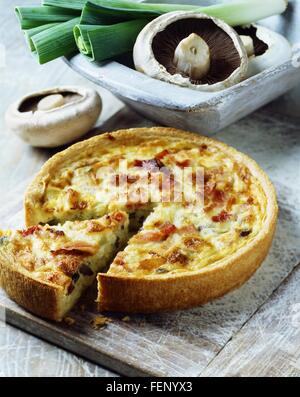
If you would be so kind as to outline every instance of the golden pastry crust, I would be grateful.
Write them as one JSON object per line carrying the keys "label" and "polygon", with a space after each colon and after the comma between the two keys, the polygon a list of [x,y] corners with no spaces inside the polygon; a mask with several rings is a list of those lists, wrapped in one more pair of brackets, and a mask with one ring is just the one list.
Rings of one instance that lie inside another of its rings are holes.
{"label": "golden pastry crust", "polygon": [[0,257],[0,280],[1,286],[6,292],[10,298],[29,311],[39,316],[53,320],[60,321],[61,317],[58,309],[59,305],[59,298],[63,293],[63,288],[49,284],[33,279],[13,268],[7,259],[4,260]]}
{"label": "golden pastry crust", "polygon": [[[79,143],[56,155],[47,162],[28,189],[25,200],[26,225],[33,225],[41,221],[41,209],[49,181],[56,177],[63,167],[72,166],[73,161],[91,157],[94,153],[104,148],[108,152],[116,147],[133,145],[138,148],[151,142],[185,142],[189,146],[211,145],[235,160],[236,163],[245,166],[261,189],[266,199],[264,215],[260,230],[248,241],[231,254],[224,257],[217,261],[197,270],[189,270],[176,274],[148,274],[135,276],[133,271],[129,274],[114,274],[113,270],[106,274],[98,274],[99,295],[98,299],[101,310],[132,312],[151,312],[187,308],[207,302],[226,293],[242,284],[252,275],[262,262],[267,254],[274,234],[278,210],[275,191],[268,177],[252,159],[221,142],[195,134],[170,128],[157,127],[123,130],[101,135]],[[137,158],[140,153],[137,149]]]}

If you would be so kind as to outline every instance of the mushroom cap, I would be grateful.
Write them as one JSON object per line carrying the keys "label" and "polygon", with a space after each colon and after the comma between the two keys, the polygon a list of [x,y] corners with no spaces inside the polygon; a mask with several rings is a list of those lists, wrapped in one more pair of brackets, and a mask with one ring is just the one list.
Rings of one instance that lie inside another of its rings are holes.
{"label": "mushroom cap", "polygon": [[[244,79],[247,73],[248,61],[246,50],[237,32],[222,20],[192,11],[178,11],[164,14],[155,19],[145,26],[137,38],[133,52],[135,66],[137,70],[146,74],[154,78],[197,90],[202,91],[208,91],[212,92],[224,89],[237,83]],[[176,48],[180,41],[192,33],[195,33],[204,39],[210,48],[211,56],[211,66],[207,75],[200,80],[196,81],[192,81],[189,77],[176,73],[176,69],[173,63],[173,56]]]}
{"label": "mushroom cap", "polygon": [[[90,130],[97,120],[100,114],[102,107],[102,102],[98,92],[94,89],[76,86],[61,86],[47,89],[29,94],[19,99],[8,107],[5,116],[5,121],[10,130],[26,142],[33,146],[40,147],[57,147],[74,141],[82,136]],[[47,110],[39,110],[37,105],[40,100],[52,94],[60,94],[71,99],[65,101],[64,105]]]}

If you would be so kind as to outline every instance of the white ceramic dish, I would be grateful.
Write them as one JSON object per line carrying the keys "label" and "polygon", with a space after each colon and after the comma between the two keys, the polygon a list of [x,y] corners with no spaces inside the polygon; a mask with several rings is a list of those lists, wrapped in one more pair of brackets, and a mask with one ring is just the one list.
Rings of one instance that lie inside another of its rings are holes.
{"label": "white ceramic dish", "polygon": [[[143,115],[161,124],[195,131],[206,134],[214,133],[252,112],[288,91],[300,82],[300,67],[295,67],[295,63],[292,59],[280,65],[267,70],[232,87],[216,93],[200,92],[156,80],[140,73],[122,63],[114,61],[107,63],[92,63],[79,54],[66,60],[70,67],[95,83],[108,89],[123,101]],[[283,34],[293,42],[300,29],[297,25],[297,16],[300,12],[298,7],[292,3],[284,16],[269,18],[263,24]]]}

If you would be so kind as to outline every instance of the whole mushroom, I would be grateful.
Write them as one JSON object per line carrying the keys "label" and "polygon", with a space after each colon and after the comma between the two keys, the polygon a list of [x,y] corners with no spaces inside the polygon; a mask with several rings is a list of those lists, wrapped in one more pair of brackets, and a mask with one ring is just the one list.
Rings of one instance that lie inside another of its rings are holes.
{"label": "whole mushroom", "polygon": [[247,76],[248,62],[247,51],[241,39],[236,31],[223,21],[203,14],[188,11],[180,11],[164,14],[155,19],[145,26],[137,38],[134,48],[133,54],[136,70],[158,79],[197,90],[204,91],[217,91],[231,86],[243,80]]}
{"label": "whole mushroom", "polygon": [[11,131],[17,135],[26,142],[33,146],[50,148],[60,146],[75,141],[90,130],[97,120],[100,114],[102,106],[101,99],[97,91],[89,88],[74,86],[68,86],[43,90],[38,92],[32,93],[18,100],[7,109],[5,116],[6,123]]}

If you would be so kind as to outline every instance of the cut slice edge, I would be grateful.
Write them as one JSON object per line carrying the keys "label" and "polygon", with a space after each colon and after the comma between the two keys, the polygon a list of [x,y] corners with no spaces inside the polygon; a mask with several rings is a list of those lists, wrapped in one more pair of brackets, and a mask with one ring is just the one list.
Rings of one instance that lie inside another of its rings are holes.
{"label": "cut slice edge", "polygon": [[[128,217],[126,213],[119,211],[91,221],[99,225],[107,221],[108,217],[112,218],[111,225],[100,231],[94,231],[92,239],[94,244],[90,244],[91,238],[85,238],[89,235],[85,228],[90,221],[67,222],[66,224],[53,227],[46,225],[37,227],[43,232],[48,229],[54,230],[58,229],[68,234],[77,228],[76,239],[68,238],[68,242],[64,242],[63,248],[57,251],[57,264],[66,263],[72,254],[79,255],[73,275],[70,275],[70,288],[45,279],[40,272],[31,272],[23,267],[12,247],[15,232],[21,234],[21,239],[29,238],[37,241],[40,236],[26,236],[27,229],[22,237],[22,231],[15,231],[1,232],[2,240],[7,238],[6,242],[2,242],[0,249],[0,284],[10,298],[29,311],[41,317],[60,322],[74,306],[84,292],[94,281],[98,272],[106,267],[111,261],[116,253],[128,239]],[[97,246],[94,252],[87,253],[87,248]],[[33,251],[30,254],[29,259],[34,261],[36,258]],[[52,254],[48,250],[45,254],[45,261]],[[78,245],[78,236],[80,236],[80,245]],[[72,243],[75,248],[72,249]],[[78,251],[82,250],[83,254]]]}

